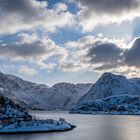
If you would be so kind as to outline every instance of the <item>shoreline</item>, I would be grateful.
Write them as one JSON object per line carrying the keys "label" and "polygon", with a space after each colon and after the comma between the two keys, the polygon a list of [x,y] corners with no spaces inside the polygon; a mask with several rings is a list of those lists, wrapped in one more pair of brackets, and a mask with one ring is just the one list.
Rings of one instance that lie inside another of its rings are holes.
{"label": "shoreline", "polygon": [[18,121],[20,120],[16,121],[16,120],[13,122],[9,123],[2,125],[4,124],[1,124],[0,133],[1,134],[11,134],[28,133],[35,133],[56,132],[61,132],[66,131],[73,130],[76,126],[67,122],[62,118],[61,118],[58,120],[49,119],[41,120],[37,119],[39,120],[24,121],[26,120]]}
{"label": "shoreline", "polygon": [[71,128],[69,128],[62,130],[63,129],[59,130],[39,130],[41,131],[37,130],[39,131],[34,130],[30,131],[22,131],[8,132],[0,132],[0,135],[6,135],[19,134],[27,134],[40,133],[47,133],[60,132],[64,132],[73,130],[73,129],[77,127],[75,125],[71,125]]}
{"label": "shoreline", "polygon": [[87,112],[83,113],[75,113],[71,112],[68,114],[76,114],[87,115],[85,114],[90,115],[106,115],[119,116],[140,116],[140,114],[119,114],[105,113],[85,113]]}

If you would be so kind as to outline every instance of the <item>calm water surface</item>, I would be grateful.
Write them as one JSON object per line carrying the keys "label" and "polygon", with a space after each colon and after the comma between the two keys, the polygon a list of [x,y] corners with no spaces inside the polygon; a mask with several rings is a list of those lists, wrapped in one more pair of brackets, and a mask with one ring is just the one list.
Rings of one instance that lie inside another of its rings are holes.
{"label": "calm water surface", "polygon": [[68,114],[68,112],[57,111],[53,112],[39,111],[35,111],[37,112],[30,112],[34,115],[41,118],[49,118],[58,119],[61,117],[65,118],[65,119],[71,123],[76,125],[77,126],[74,130],[65,132],[45,133],[35,134],[30,134],[10,135],[0,135],[0,140],[140,140],[140,116],[123,116],[103,115],[88,115],[72,114]]}

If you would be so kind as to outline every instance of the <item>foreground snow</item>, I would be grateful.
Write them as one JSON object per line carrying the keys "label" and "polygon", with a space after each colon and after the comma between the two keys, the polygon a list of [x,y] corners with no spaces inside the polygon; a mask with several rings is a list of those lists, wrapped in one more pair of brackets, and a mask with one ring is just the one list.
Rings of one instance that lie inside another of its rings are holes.
{"label": "foreground snow", "polygon": [[62,119],[61,119],[58,121],[50,119],[51,120],[38,120],[28,121],[24,121],[16,122],[11,124],[5,125],[0,125],[0,133],[19,133],[40,132],[46,132],[59,131],[63,131],[72,130],[75,126],[68,123]]}
{"label": "foreground snow", "polygon": [[79,105],[75,108],[70,111],[70,113],[74,113],[89,114],[106,114],[123,115],[140,115],[140,96],[134,95],[120,95],[116,96],[112,96],[101,99],[91,100],[85,100],[85,102],[83,104]]}
{"label": "foreground snow", "polygon": [[45,120],[41,120],[37,119],[29,114],[25,109],[20,106],[16,104],[12,101],[10,100],[6,97],[0,96],[0,134],[3,133],[19,133],[36,132],[43,132],[43,131],[47,132],[54,131],[61,131],[72,130],[75,126],[72,125],[66,122],[64,119],[60,118],[58,121],[50,119]]}

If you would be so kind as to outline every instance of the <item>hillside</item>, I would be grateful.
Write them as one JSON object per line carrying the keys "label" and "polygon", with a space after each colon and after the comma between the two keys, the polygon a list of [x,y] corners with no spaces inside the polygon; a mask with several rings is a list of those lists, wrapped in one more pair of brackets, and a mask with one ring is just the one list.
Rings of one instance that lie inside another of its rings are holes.
{"label": "hillside", "polygon": [[27,81],[24,80],[15,76],[7,74],[0,72],[0,88],[1,94],[8,98],[16,103],[17,103],[26,108],[33,109],[53,110],[68,110],[75,106],[75,105],[81,96],[82,96],[89,90],[92,85],[93,84],[77,84],[63,83],[59,83],[51,87],[49,87],[46,85],[42,84],[38,84]]}
{"label": "hillside", "polygon": [[[139,114],[140,112],[140,79],[138,78],[128,79],[125,77],[121,75],[117,75],[110,73],[104,73],[99,79],[91,88],[85,95],[80,98],[77,104],[71,111],[71,113],[102,113],[121,114]],[[118,111],[121,106],[124,110],[122,111]]]}
{"label": "hillside", "polygon": [[17,105],[7,98],[0,95],[0,134],[4,133],[19,133],[36,132],[41,132],[46,131],[44,132],[61,131],[72,130],[75,126],[68,123],[63,119],[61,117],[58,121],[56,120],[49,119],[43,120],[37,119],[33,116],[32,116],[24,109],[18,105]]}

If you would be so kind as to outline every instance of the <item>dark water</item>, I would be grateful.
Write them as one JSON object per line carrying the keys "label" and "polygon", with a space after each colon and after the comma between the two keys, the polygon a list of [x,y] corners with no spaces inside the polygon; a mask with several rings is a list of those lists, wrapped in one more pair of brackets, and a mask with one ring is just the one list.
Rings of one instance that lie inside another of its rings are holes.
{"label": "dark water", "polygon": [[61,111],[55,112],[50,112],[36,111],[38,112],[33,112],[31,113],[41,118],[50,118],[57,119],[61,117],[65,118],[65,119],[71,123],[76,125],[78,127],[74,129],[75,130],[65,132],[49,133],[31,134],[11,135],[0,135],[0,140],[140,140],[140,116],[121,116],[101,115],[88,115],[72,114],[68,114],[68,112],[59,112]]}

